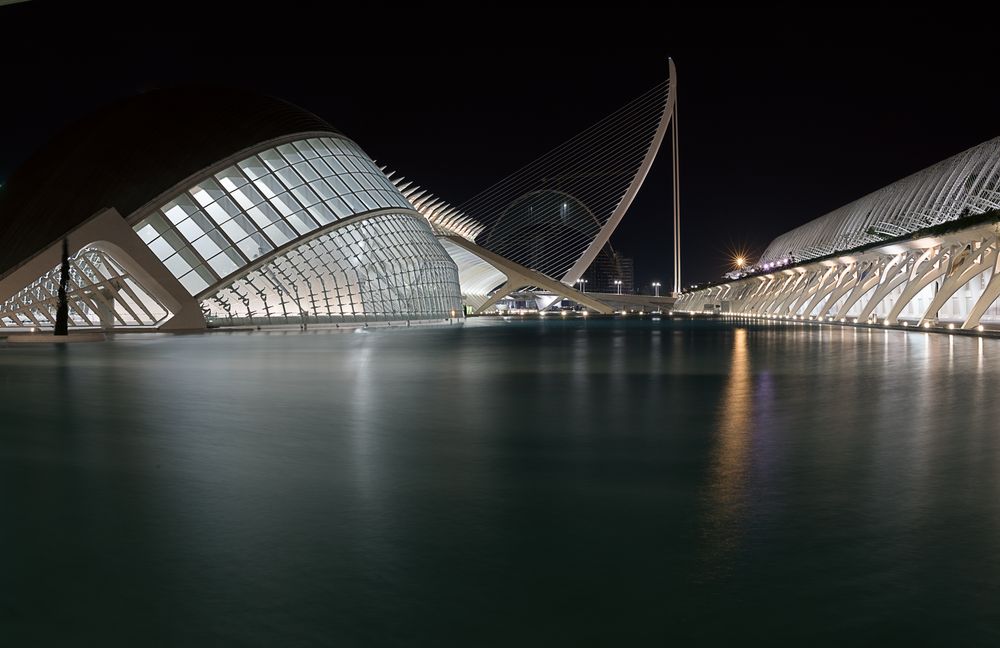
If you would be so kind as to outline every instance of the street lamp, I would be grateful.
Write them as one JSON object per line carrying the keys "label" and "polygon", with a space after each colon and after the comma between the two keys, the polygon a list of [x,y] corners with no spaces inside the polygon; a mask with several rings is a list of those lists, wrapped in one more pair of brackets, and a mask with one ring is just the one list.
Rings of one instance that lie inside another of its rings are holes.
{"label": "street lamp", "polygon": [[617,288],[617,294],[622,294],[622,290],[621,285],[622,285],[622,281],[618,279],[617,279],[613,281]]}
{"label": "street lamp", "polygon": [[661,283],[657,281],[658,282],[653,282],[652,285],[654,288],[656,297],[659,297],[659,289],[661,285]]}
{"label": "street lamp", "polygon": [[588,280],[582,278],[577,280],[577,283],[580,284],[581,288],[581,292],[586,292],[585,289],[586,284]]}

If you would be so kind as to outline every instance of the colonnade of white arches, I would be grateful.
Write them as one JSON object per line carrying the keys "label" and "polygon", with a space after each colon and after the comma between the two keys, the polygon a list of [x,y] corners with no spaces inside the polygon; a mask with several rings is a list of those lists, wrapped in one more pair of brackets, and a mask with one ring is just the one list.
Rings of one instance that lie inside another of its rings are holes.
{"label": "colonnade of white arches", "polygon": [[988,224],[937,237],[904,242],[871,249],[859,254],[823,260],[713,286],[682,295],[673,310],[725,312],[750,315],[855,322],[876,322],[890,325],[901,324],[930,325],[947,324],[964,329],[973,329],[983,324],[1000,323],[1000,227],[996,224]]}

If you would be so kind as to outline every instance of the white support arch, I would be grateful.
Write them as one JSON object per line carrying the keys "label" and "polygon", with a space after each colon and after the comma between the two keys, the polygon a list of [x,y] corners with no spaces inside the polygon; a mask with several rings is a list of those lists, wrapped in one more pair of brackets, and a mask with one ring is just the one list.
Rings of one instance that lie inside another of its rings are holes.
{"label": "white support arch", "polygon": [[613,312],[612,308],[600,301],[562,283],[554,280],[541,273],[515,263],[477,245],[460,236],[453,235],[439,237],[477,256],[495,268],[506,277],[506,281],[489,296],[476,310],[475,314],[482,314],[512,292],[529,286],[533,286],[547,290],[561,297],[567,298],[599,313],[608,314]]}

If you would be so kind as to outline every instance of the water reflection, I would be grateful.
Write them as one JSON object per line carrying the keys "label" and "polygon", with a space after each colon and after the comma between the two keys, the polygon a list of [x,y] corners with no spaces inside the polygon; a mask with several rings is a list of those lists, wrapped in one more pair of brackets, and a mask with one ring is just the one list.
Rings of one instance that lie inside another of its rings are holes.
{"label": "water reflection", "polygon": [[[116,609],[124,645],[399,645],[433,636],[457,645],[521,645],[527,627],[538,645],[737,644],[752,627],[799,645],[815,640],[817,627],[836,644],[851,644],[860,636],[896,636],[915,644],[945,627],[963,645],[990,645],[997,622],[991,585],[1000,581],[1000,399],[994,398],[1000,341],[925,333],[700,321],[596,321],[499,323],[476,319],[461,327],[363,333],[136,337],[68,348],[64,360],[42,349],[0,348],[0,554],[11,557],[0,571],[0,642],[15,645],[105,645],[107,611]],[[663,622],[666,609],[673,619],[698,619],[689,636]]]}
{"label": "water reflection", "polygon": [[729,554],[738,547],[744,526],[742,520],[746,512],[747,502],[746,498],[747,460],[754,403],[747,330],[737,327],[733,332],[732,350],[727,382],[719,402],[718,421],[716,428],[716,443],[713,455],[709,489],[710,509],[707,531],[709,561],[714,562],[713,571],[726,568],[723,562]]}

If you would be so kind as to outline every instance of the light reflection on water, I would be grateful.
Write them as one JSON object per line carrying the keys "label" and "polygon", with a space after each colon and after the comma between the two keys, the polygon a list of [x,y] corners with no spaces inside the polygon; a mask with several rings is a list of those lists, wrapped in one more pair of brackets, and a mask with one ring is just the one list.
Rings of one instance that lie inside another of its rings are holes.
{"label": "light reflection on water", "polygon": [[463,326],[380,331],[126,337],[62,350],[0,347],[0,552],[0,644],[190,645],[210,643],[276,645],[472,645],[661,644],[670,640],[817,639],[855,641],[886,637],[918,642],[946,630],[956,642],[996,643],[1000,569],[1000,402],[995,398],[1000,340],[855,328],[597,320],[469,323]]}
{"label": "light reflection on water", "polygon": [[708,523],[709,531],[707,540],[711,554],[706,570],[710,572],[728,558],[727,554],[735,549],[744,526],[739,519],[745,514],[747,454],[752,432],[751,426],[754,404],[754,397],[746,329],[741,327],[732,331],[732,348],[729,372],[721,399],[718,406],[717,447],[713,452],[713,459],[709,484],[713,514]]}

